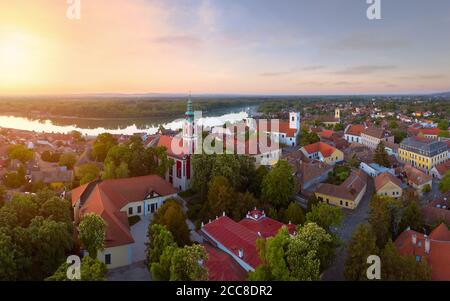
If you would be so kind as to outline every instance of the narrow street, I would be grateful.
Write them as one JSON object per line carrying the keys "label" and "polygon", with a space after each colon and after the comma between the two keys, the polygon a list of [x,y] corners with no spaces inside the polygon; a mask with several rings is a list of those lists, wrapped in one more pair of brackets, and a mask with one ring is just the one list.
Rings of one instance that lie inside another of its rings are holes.
{"label": "narrow street", "polygon": [[344,281],[344,267],[346,256],[346,249],[348,244],[351,239],[353,233],[359,225],[367,222],[370,208],[370,201],[374,192],[374,182],[369,176],[367,190],[364,196],[356,210],[352,210],[344,209],[345,217],[340,227],[336,229],[336,233],[341,240],[342,245],[336,252],[336,257],[333,263],[323,274],[322,279],[326,281]]}

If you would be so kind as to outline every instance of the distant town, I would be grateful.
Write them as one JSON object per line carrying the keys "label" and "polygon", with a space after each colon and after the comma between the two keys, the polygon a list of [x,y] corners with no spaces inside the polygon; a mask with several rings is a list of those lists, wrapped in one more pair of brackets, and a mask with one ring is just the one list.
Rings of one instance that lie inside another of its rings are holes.
{"label": "distant town", "polygon": [[[170,281],[323,280],[450,280],[450,101],[446,93],[422,96],[343,96],[316,98],[288,96],[281,99],[252,97],[229,102],[257,106],[257,110],[242,120],[246,132],[238,133],[246,141],[244,153],[194,154],[198,137],[213,136],[212,144],[236,142],[235,133],[223,130],[224,126],[202,128],[202,132],[197,132],[194,111],[223,105],[224,100],[190,97],[157,103],[169,109],[172,118],[183,117],[180,130],[168,129],[161,125],[155,134],[140,130],[132,135],[103,133],[96,135],[85,135],[78,131],[55,133],[0,127],[0,280]],[[156,116],[151,105],[144,107],[145,99],[123,104],[133,106],[130,119],[142,109],[141,119]],[[277,142],[279,148],[257,146],[256,152],[250,152],[248,145],[253,135]],[[368,259],[375,255],[382,262],[381,275],[368,276]],[[80,259],[81,273],[70,275],[70,255]],[[45,110],[36,111],[37,102],[22,112],[45,120]],[[278,120],[278,128],[260,126],[262,120]],[[184,146],[184,152],[174,152],[173,144]],[[109,110],[107,117],[117,118],[120,113]],[[81,110],[71,114],[81,118],[83,114]],[[62,112],[52,111],[51,117],[66,113]]]}

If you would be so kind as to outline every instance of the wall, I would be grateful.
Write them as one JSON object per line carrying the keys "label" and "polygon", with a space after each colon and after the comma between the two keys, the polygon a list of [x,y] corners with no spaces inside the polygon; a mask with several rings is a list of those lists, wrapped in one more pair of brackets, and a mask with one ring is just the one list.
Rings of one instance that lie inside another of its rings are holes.
{"label": "wall", "polygon": [[403,191],[401,187],[399,187],[393,183],[390,182],[385,185],[379,190],[377,192],[378,195],[382,196],[386,196],[394,198],[399,198],[403,195],[402,194]]}
{"label": "wall", "polygon": [[129,256],[131,251],[131,246],[129,243],[128,245],[124,245],[115,247],[105,248],[105,250],[101,252],[98,252],[98,257],[97,255],[98,260],[105,263],[105,255],[107,254],[111,254],[111,264],[107,265],[107,268],[110,269],[126,266],[132,263],[131,260],[131,256]]}

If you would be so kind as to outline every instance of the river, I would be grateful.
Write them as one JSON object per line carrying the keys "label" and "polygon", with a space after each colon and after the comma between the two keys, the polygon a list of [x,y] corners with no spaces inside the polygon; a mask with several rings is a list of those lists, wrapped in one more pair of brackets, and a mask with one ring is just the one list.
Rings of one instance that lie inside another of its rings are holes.
{"label": "river", "polygon": [[[65,118],[36,119],[4,115],[6,116],[0,116],[0,127],[39,132],[52,133],[69,133],[75,130],[80,132],[84,135],[93,136],[104,133],[131,135],[135,133],[142,133],[155,134],[161,125],[166,129],[177,130],[182,128],[183,119],[162,120],[152,119],[87,119]],[[199,120],[199,124],[205,126],[220,126],[228,122],[237,122],[242,120],[253,114],[257,111],[257,106],[243,107],[239,107],[216,110],[211,111]]]}

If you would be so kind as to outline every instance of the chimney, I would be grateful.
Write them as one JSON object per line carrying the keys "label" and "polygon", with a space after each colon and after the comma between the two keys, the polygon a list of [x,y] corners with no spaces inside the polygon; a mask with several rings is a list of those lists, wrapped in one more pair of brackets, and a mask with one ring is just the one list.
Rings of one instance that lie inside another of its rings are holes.
{"label": "chimney", "polygon": [[430,252],[430,240],[427,236],[425,239],[425,250],[426,254],[429,254]]}
{"label": "chimney", "polygon": [[223,211],[223,215],[225,218],[226,214],[225,211]]}
{"label": "chimney", "polygon": [[257,235],[260,237],[262,237],[261,231],[260,233],[258,230]]}
{"label": "chimney", "polygon": [[417,235],[414,233],[412,236],[412,244],[415,246],[417,242]]}
{"label": "chimney", "polygon": [[244,250],[243,249],[239,249],[238,254],[239,258],[241,258],[241,260],[244,256]]}
{"label": "chimney", "polygon": [[201,223],[201,228],[205,227],[204,226],[204,222]]}

